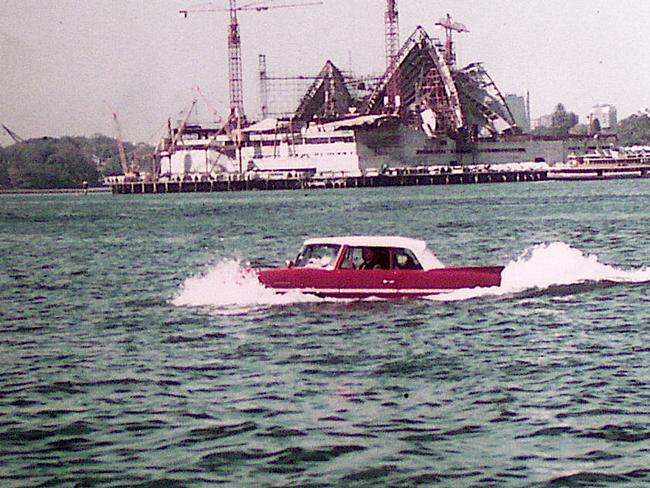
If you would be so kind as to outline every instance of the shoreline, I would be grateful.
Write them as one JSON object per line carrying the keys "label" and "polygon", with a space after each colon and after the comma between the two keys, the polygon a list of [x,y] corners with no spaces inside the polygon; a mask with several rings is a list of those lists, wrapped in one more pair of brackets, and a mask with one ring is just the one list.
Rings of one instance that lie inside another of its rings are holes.
{"label": "shoreline", "polygon": [[82,189],[78,188],[64,189],[0,189],[0,195],[14,195],[21,194],[25,195],[34,194],[77,194],[100,193],[111,193],[111,189],[106,187],[92,187],[94,188]]}

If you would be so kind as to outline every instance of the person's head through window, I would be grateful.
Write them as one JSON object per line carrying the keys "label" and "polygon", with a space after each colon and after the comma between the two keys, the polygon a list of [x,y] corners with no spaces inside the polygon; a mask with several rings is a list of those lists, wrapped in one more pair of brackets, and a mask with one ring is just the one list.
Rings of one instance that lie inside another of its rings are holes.
{"label": "person's head through window", "polygon": [[373,260],[374,255],[374,251],[370,248],[363,248],[362,251],[362,255],[363,259],[362,268],[367,268],[368,264]]}
{"label": "person's head through window", "polygon": [[361,269],[382,269],[381,257],[379,252],[372,248],[366,247],[362,249],[363,265],[362,263]]}

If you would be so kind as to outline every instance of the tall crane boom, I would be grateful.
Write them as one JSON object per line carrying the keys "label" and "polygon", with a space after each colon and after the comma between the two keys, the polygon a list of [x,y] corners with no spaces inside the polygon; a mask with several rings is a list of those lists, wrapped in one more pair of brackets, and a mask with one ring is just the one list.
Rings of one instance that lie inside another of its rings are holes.
{"label": "tall crane boom", "polygon": [[7,133],[15,143],[25,142],[24,141],[19,135],[14,132],[4,124],[0,124]]}
{"label": "tall crane boom", "polygon": [[234,127],[240,127],[245,124],[243,89],[241,47],[241,40],[237,12],[242,11],[267,11],[271,9],[288,8],[322,4],[322,0],[313,0],[295,3],[273,4],[274,0],[267,0],[263,2],[252,2],[241,6],[237,6],[237,0],[229,0],[229,9],[212,7],[183,9],[178,12],[186,18],[189,13],[200,12],[229,12],[228,49],[229,83],[230,107],[230,125]]}
{"label": "tall crane boom", "polygon": [[172,152],[175,151],[177,143],[181,140],[187,126],[189,120],[193,112],[197,102],[197,99],[193,99],[193,100],[183,120],[180,125],[176,130],[172,138],[171,143],[171,148]]}
{"label": "tall crane boom", "polygon": [[117,113],[113,111],[113,121],[116,134],[119,154],[120,161],[122,170],[125,176],[132,174],[128,163],[124,146],[122,137],[121,130],[118,120]]}
{"label": "tall crane boom", "polygon": [[386,67],[389,68],[397,57],[399,49],[399,29],[397,3],[397,0],[386,0],[385,21],[385,43]]}
{"label": "tall crane boom", "polygon": [[244,116],[243,95],[243,85],[241,49],[241,40],[237,15],[237,10],[236,0],[229,0],[230,6],[230,19],[228,41],[229,73],[230,109],[230,116],[237,122],[236,126],[240,126]]}
{"label": "tall crane boom", "polygon": [[[397,0],[386,0],[385,21],[385,49],[387,70],[391,70],[396,62],[398,57],[399,49],[399,30],[398,17]],[[400,109],[401,99],[399,73],[395,69],[394,74],[387,87],[385,106],[387,111],[396,113]]]}
{"label": "tall crane boom", "polygon": [[453,32],[461,33],[469,31],[465,25],[461,23],[452,21],[450,14],[447,14],[445,18],[440,19],[435,25],[442,27],[446,32],[445,55],[445,59],[448,65],[452,67],[455,65],[455,55],[453,43]]}

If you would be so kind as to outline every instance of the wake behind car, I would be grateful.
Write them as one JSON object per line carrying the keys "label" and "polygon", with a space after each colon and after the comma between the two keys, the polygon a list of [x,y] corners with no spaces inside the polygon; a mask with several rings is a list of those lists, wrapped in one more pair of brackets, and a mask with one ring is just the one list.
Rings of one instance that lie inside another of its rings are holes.
{"label": "wake behind car", "polygon": [[259,281],[265,286],[279,292],[296,291],[325,297],[346,298],[367,298],[371,297],[392,298],[419,297],[449,292],[457,289],[500,286],[503,266],[469,267],[445,267],[428,248],[426,242],[416,239],[394,236],[342,236],[310,239],[306,240],[296,259],[288,262],[286,268],[264,269],[257,271]]}

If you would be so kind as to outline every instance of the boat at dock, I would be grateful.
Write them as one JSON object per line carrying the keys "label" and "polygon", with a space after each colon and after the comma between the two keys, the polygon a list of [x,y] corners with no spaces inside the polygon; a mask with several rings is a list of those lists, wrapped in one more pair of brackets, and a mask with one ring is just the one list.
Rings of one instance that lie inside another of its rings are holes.
{"label": "boat at dock", "polygon": [[593,180],[616,179],[645,178],[650,176],[650,147],[644,146],[633,146],[614,149],[595,150],[583,155],[572,155],[566,163],[555,165],[548,170],[548,179],[555,180]]}

